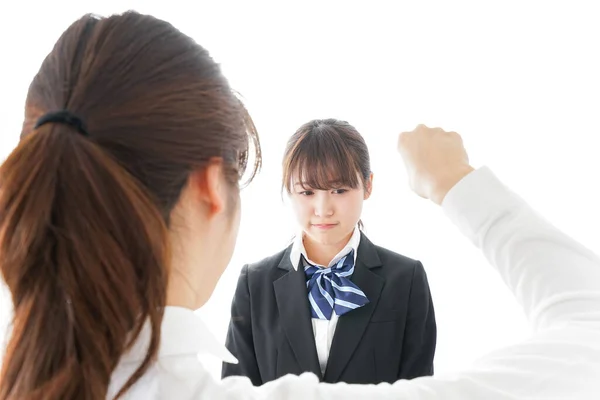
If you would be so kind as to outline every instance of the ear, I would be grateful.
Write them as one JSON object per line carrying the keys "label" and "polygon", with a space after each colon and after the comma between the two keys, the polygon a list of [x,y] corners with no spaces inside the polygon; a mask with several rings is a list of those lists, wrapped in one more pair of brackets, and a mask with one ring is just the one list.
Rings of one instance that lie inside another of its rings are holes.
{"label": "ear", "polygon": [[226,209],[227,203],[227,190],[223,176],[223,166],[221,160],[215,159],[210,162],[206,167],[193,173],[190,177],[190,182],[193,186],[198,200],[204,205],[209,214],[209,218],[222,212]]}
{"label": "ear", "polygon": [[371,196],[372,192],[373,184],[373,180],[374,174],[371,172],[368,179],[366,180],[365,185],[364,196],[364,200],[366,200]]}

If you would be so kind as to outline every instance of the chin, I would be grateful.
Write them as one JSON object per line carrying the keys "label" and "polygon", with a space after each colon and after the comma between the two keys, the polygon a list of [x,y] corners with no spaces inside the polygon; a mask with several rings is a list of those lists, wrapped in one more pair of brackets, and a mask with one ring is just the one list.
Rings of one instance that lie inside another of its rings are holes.
{"label": "chin", "polygon": [[342,236],[338,234],[333,234],[328,232],[326,233],[320,233],[312,234],[310,235],[313,240],[323,245],[331,245],[336,244],[343,240],[343,236]]}

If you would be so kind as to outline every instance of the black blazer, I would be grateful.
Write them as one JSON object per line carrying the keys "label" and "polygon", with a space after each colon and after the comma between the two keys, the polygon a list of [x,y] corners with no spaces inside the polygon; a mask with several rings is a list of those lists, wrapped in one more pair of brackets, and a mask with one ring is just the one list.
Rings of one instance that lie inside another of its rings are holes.
{"label": "black blazer", "polygon": [[238,365],[223,363],[222,376],[240,375],[249,377],[254,385],[258,386],[290,373],[298,375],[304,372],[312,372],[325,382],[369,383],[390,382],[433,374],[433,361],[436,344],[436,321],[426,274],[421,263],[372,244],[362,233],[352,280],[365,293],[370,302],[366,305],[341,316],[337,324],[324,377],[320,369],[312,327],[304,269],[293,270],[290,259],[291,247],[257,263],[243,267],[232,304],[231,317],[225,345],[239,361]]}

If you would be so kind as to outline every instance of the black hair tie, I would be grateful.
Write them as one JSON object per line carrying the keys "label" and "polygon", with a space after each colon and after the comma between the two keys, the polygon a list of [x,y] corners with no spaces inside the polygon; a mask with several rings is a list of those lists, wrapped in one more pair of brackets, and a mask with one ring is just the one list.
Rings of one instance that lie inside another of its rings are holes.
{"label": "black hair tie", "polygon": [[71,127],[76,128],[77,131],[84,136],[89,136],[89,134],[82,119],[76,115],[66,110],[62,110],[60,111],[47,113],[38,120],[34,128],[36,129],[45,124],[50,123],[59,123],[71,126]]}

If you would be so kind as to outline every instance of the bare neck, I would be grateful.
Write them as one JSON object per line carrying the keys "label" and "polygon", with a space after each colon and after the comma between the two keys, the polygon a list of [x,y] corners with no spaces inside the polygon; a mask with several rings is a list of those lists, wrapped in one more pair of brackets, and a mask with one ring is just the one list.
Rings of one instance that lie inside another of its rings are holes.
{"label": "bare neck", "polygon": [[348,243],[353,233],[353,232],[337,243],[331,244],[323,244],[315,242],[307,236],[303,236],[303,242],[308,258],[312,261],[320,265],[327,267],[331,261]]}

